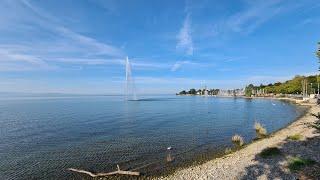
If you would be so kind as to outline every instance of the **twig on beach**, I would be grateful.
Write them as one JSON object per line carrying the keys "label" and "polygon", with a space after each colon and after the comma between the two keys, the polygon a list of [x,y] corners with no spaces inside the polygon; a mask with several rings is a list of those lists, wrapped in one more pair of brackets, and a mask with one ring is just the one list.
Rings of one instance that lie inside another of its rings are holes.
{"label": "twig on beach", "polygon": [[95,173],[97,174],[88,171],[77,169],[72,168],[68,168],[68,170],[75,172],[86,174],[92,177],[107,176],[119,174],[122,175],[128,175],[139,176],[140,174],[140,172],[126,171],[120,170],[119,164],[118,166],[117,164],[117,171],[115,171],[107,173]]}

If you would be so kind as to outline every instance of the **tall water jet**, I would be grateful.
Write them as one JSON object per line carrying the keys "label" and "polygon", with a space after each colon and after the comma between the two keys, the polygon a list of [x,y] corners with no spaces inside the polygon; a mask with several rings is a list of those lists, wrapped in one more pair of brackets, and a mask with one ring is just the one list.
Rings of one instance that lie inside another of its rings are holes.
{"label": "tall water jet", "polygon": [[126,99],[129,100],[137,100],[137,96],[136,96],[134,80],[132,76],[132,69],[131,64],[127,56],[126,58]]}

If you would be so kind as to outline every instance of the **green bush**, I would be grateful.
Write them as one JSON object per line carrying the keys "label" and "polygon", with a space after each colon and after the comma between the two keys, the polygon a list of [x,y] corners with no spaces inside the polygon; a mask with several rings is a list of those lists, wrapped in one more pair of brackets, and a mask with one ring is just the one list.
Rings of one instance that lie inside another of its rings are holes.
{"label": "green bush", "polygon": [[295,135],[288,136],[288,138],[287,139],[296,141],[301,140],[303,136],[300,134],[293,134]]}
{"label": "green bush", "polygon": [[312,165],[316,163],[314,160],[308,159],[303,159],[299,157],[294,157],[290,159],[288,167],[291,171],[295,171],[299,170],[304,167],[310,165]]}

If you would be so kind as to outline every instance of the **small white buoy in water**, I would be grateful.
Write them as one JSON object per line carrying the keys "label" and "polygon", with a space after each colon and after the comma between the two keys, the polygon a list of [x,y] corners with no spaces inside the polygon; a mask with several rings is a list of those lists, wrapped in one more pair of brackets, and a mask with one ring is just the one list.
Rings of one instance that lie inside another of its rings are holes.
{"label": "small white buoy in water", "polygon": [[171,150],[172,148],[170,145],[168,148],[167,146],[167,150]]}
{"label": "small white buoy in water", "polygon": [[277,105],[273,103],[272,103],[273,106]]}

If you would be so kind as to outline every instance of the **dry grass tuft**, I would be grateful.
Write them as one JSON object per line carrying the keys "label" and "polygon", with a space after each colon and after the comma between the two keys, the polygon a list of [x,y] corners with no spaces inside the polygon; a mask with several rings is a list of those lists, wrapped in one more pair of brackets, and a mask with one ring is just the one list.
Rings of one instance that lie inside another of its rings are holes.
{"label": "dry grass tuft", "polygon": [[225,150],[225,154],[229,154],[232,153],[232,149],[230,148],[226,148]]}
{"label": "dry grass tuft", "polygon": [[255,122],[254,127],[255,130],[258,138],[263,138],[267,136],[267,131],[263,126],[261,123],[257,122]]}
{"label": "dry grass tuft", "polygon": [[232,142],[237,146],[240,147],[244,145],[244,141],[242,137],[241,136],[236,134],[236,136],[235,134],[232,138]]}

